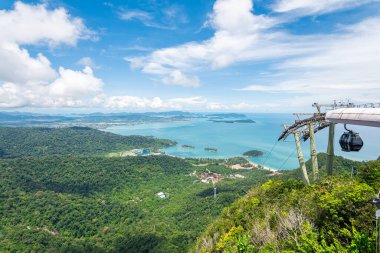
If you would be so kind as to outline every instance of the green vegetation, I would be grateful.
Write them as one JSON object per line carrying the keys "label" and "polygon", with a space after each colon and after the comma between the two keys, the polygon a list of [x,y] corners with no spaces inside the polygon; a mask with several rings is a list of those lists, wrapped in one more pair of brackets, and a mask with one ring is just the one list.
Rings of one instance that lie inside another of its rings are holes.
{"label": "green vegetation", "polygon": [[[243,195],[254,185],[267,179],[267,171],[253,170],[240,172],[246,179],[229,179],[232,170],[216,163],[201,167],[194,166],[186,160],[167,156],[123,157],[56,155],[0,159],[0,252],[185,252],[193,245],[197,237],[220,212],[224,208]],[[218,198],[214,199],[213,185],[201,183],[193,173],[196,169],[197,173],[210,171],[224,175],[224,181],[216,184]],[[166,192],[169,197],[163,200],[155,195],[159,192]]]}
{"label": "green vegetation", "polygon": [[235,157],[227,159],[225,161],[226,166],[227,165],[234,165],[239,164],[244,167],[249,167],[253,166],[249,163],[249,161],[242,157]]}
{"label": "green vegetation", "polygon": [[[240,178],[232,176],[236,171],[226,167],[235,164],[250,165],[246,159],[237,157],[225,160],[201,159],[182,159],[168,156],[122,157],[130,148],[149,148],[153,150],[166,145],[173,145],[171,141],[138,136],[120,136],[87,128],[22,128],[0,127],[0,232],[0,252],[184,252],[188,251],[213,252],[373,252],[375,234],[373,223],[374,207],[371,202],[380,185],[380,161],[356,162],[339,157],[334,160],[334,178],[325,175],[326,154],[318,154],[322,180],[315,184],[307,186],[299,180],[299,170],[286,171],[268,181],[268,170],[239,170]],[[224,180],[215,184],[217,195],[214,199],[214,185],[201,182],[199,177],[203,172],[221,174]],[[162,199],[156,195],[162,191],[169,197]],[[309,160],[306,167],[311,171],[311,165]]]}
{"label": "green vegetation", "polygon": [[368,184],[375,189],[380,190],[380,170],[379,168],[380,160],[376,160],[378,161],[370,161],[364,164],[360,167],[358,172],[358,176],[361,182],[364,182]]}
{"label": "green vegetation", "polygon": [[[366,163],[363,162],[350,160],[339,156],[335,156],[333,163],[334,168],[333,169],[333,175],[341,177],[350,177],[355,175],[358,171],[360,166]],[[327,171],[326,167],[327,163],[327,155],[328,154],[324,153],[317,154],[319,169],[319,173],[321,177],[327,177]],[[291,178],[302,179],[301,172],[299,168],[294,170],[284,171],[284,177],[289,179]],[[311,175],[312,171],[312,165],[311,160],[306,161],[306,166],[308,174]]]}
{"label": "green vegetation", "polygon": [[256,157],[263,156],[264,153],[262,151],[256,150],[249,150],[251,151],[244,152],[243,155],[249,157]]}
{"label": "green vegetation", "polygon": [[[197,245],[194,251],[201,252],[339,252],[374,252],[375,242],[374,214],[375,208],[371,202],[379,188],[380,161],[374,161],[366,164],[362,163],[359,167],[358,177],[351,178],[346,176],[352,166],[357,166],[356,161],[346,168],[345,173],[338,177],[325,177],[314,185],[306,186],[302,181],[294,179],[284,179],[290,175],[269,181],[259,187],[255,187],[244,197],[240,199],[231,206],[224,209],[221,216],[212,224],[208,228],[198,240]],[[337,167],[343,163],[350,163],[345,159],[339,158],[335,160]],[[374,172],[377,177],[371,177]]]}
{"label": "green vegetation", "polygon": [[32,156],[63,155],[86,155],[103,154],[137,148],[152,148],[163,147],[176,144],[173,141],[141,136],[122,136],[85,127],[57,128],[27,127],[0,127],[0,157],[9,158]]}

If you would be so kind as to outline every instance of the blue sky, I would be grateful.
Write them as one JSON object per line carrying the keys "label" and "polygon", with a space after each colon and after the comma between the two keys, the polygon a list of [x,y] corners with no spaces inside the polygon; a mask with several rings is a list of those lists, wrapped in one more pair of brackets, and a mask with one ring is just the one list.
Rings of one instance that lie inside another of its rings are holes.
{"label": "blue sky", "polygon": [[17,1],[1,0],[0,5],[0,56],[3,60],[0,64],[0,110],[60,111],[158,111],[173,110],[206,111],[285,112],[308,110],[313,102],[328,102],[349,99],[358,103],[377,102],[380,94],[380,14],[380,2],[375,0],[303,0],[253,1],[249,0],[135,1],[72,1],[57,0],[35,1]]}

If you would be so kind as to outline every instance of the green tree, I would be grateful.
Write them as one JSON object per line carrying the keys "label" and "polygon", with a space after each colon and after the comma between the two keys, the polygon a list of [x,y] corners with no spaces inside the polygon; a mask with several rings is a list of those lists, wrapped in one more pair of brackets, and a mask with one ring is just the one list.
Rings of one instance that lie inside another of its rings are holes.
{"label": "green tree", "polygon": [[377,191],[379,191],[380,189],[380,160],[376,160],[374,161],[370,161],[359,167],[358,176],[362,181],[368,184],[372,187]]}

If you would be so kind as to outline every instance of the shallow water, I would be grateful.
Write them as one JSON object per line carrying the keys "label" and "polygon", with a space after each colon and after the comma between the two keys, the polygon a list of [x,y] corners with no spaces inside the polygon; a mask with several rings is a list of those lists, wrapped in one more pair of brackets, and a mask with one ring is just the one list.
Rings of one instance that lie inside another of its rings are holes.
{"label": "shallow water", "polygon": [[[135,125],[126,125],[107,128],[106,131],[124,135],[144,135],[170,139],[178,142],[178,146],[162,149],[166,153],[172,155],[184,157],[195,157],[224,158],[238,156],[249,150],[260,150],[265,153],[263,157],[250,158],[250,160],[259,164],[276,169],[290,169],[298,167],[298,161],[293,136],[289,136],[285,142],[276,142],[283,129],[282,124],[286,123],[290,124],[294,122],[294,116],[286,114],[247,114],[248,118],[253,119],[256,123],[218,123],[209,121],[206,119],[195,119],[187,121],[158,123],[151,123]],[[359,153],[346,153],[341,151],[338,141],[340,136],[344,130],[342,125],[336,125],[335,148],[335,153],[354,160],[372,160],[377,158],[380,154],[380,128],[376,128],[357,126],[348,126],[359,133],[364,141],[364,146]],[[327,147],[328,130],[327,128],[316,134],[316,144],[318,152],[325,152]],[[309,142],[302,143],[302,149],[306,160],[310,158]],[[218,152],[210,152],[205,150],[206,147],[217,148]],[[194,146],[194,149],[181,147],[183,144]]]}

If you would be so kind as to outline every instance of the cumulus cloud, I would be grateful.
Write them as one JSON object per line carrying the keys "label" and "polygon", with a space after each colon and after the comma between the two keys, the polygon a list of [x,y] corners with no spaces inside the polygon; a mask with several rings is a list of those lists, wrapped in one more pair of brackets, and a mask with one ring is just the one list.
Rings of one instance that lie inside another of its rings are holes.
{"label": "cumulus cloud", "polygon": [[[86,103],[82,99],[101,91],[104,82],[94,76],[91,67],[85,67],[83,71],[75,71],[59,67],[59,73],[52,67],[50,61],[40,52],[35,58],[29,54],[28,50],[21,46],[26,45],[45,45],[53,47],[63,44],[74,46],[79,39],[87,39],[93,34],[87,29],[80,18],[71,17],[64,8],[49,9],[44,3],[35,5],[16,2],[12,10],[0,10],[0,56],[1,60],[0,65],[0,107],[13,107],[34,106],[38,107],[61,106],[82,106]],[[88,61],[83,63],[90,65]]]}
{"label": "cumulus cloud", "polygon": [[[148,98],[131,96],[108,96],[103,93],[104,82],[94,75],[92,68],[96,68],[94,61],[89,57],[83,57],[76,63],[85,67],[80,71],[59,67],[57,72],[51,65],[50,61],[42,53],[34,57],[29,54],[28,50],[21,46],[26,45],[46,45],[50,47],[65,44],[74,46],[79,39],[87,38],[88,32],[81,19],[71,17],[64,8],[50,10],[44,4],[32,5],[17,2],[12,10],[0,10],[0,56],[2,60],[0,64],[0,108],[36,107],[93,107],[134,110],[153,109],[191,109],[200,110],[213,107],[213,103],[202,97],[195,97],[163,99],[159,97]],[[198,78],[186,76],[183,72],[175,70],[168,70],[158,65],[151,64],[146,67],[147,71],[163,72],[168,73],[168,77],[163,81],[169,85],[176,83],[183,85],[198,86],[199,82]],[[142,14],[130,13],[126,18],[143,18]]]}
{"label": "cumulus cloud", "polygon": [[75,45],[78,39],[88,38],[91,36],[91,32],[87,29],[80,18],[74,18],[70,16],[64,8],[58,8],[50,11],[45,4],[41,4],[33,5],[20,2],[15,2],[13,10],[0,10],[0,41],[5,41],[20,44],[27,44],[46,43],[51,46],[55,46],[61,44]]}
{"label": "cumulus cloud", "polygon": [[[127,57],[126,59],[131,65],[132,69],[139,69],[146,73],[151,74],[166,75],[161,80],[164,82],[171,78],[171,84],[184,85],[182,77],[176,80],[170,77],[175,73],[194,72],[206,68],[216,69],[225,67],[238,62],[250,60],[258,60],[274,58],[296,54],[302,51],[302,47],[290,47],[287,42],[289,38],[285,33],[269,31],[269,29],[278,24],[279,20],[263,15],[255,15],[253,12],[253,2],[250,0],[219,0],[214,3],[213,11],[207,24],[216,30],[214,34],[210,39],[200,42],[191,42],[175,47],[159,49],[146,56],[140,57]],[[194,86],[190,81],[187,86]]]}
{"label": "cumulus cloud", "polygon": [[16,85],[12,83],[4,83],[4,84],[0,86],[0,108],[15,108],[24,106],[28,103],[27,102],[20,94],[22,94],[24,90],[19,86]]}
{"label": "cumulus cloud", "polygon": [[33,83],[46,83],[52,80],[56,77],[56,72],[51,66],[50,61],[46,57],[39,53],[35,58],[30,56],[27,50],[20,48],[17,44],[9,42],[0,42],[0,81],[22,83],[28,84]]}
{"label": "cumulus cloud", "polygon": [[[227,67],[240,62],[276,59],[277,63],[273,67],[272,71],[275,75],[271,77],[270,85],[254,84],[242,89],[246,91],[261,92],[272,92],[295,95],[297,99],[277,103],[281,106],[296,103],[308,103],[312,100],[331,100],[337,96],[362,100],[378,99],[380,78],[377,68],[379,65],[380,19],[374,18],[367,19],[356,24],[340,28],[335,35],[296,35],[286,32],[281,24],[294,21],[294,16],[315,15],[353,7],[371,1],[335,0],[307,1],[280,0],[273,5],[273,11],[283,15],[258,15],[254,13],[252,0],[217,0],[207,22],[208,26],[214,29],[214,34],[208,39],[198,42],[189,42],[178,46],[160,49],[141,57],[125,57],[132,68],[153,75],[158,75],[162,84],[190,87],[197,87],[201,85],[200,79],[196,76],[199,72]],[[192,97],[165,99],[158,97],[149,98],[132,96],[107,96],[102,92],[103,82],[91,71],[97,67],[91,58],[85,56],[77,62],[85,68],[81,72],[61,67],[56,71],[51,65],[50,61],[43,54],[31,55],[23,45],[40,45],[54,47],[62,44],[73,46],[81,39],[88,39],[93,35],[85,26],[81,19],[73,17],[63,8],[50,9],[44,4],[33,5],[16,2],[12,10],[0,10],[0,107],[13,107],[32,106],[39,107],[62,106],[80,107],[93,106],[120,109],[164,109],[225,110],[255,110],[256,105],[243,102],[226,104],[215,101],[210,101],[203,97]],[[138,20],[142,22],[152,22],[152,14],[126,9],[119,17],[125,20]],[[168,11],[168,16],[173,15],[174,11]]]}
{"label": "cumulus cloud", "polygon": [[5,107],[12,108],[28,106],[35,107],[85,107],[89,106],[93,96],[99,94],[102,90],[103,83],[101,79],[94,77],[91,68],[89,67],[84,68],[83,71],[75,71],[68,69],[61,68],[59,70],[59,76],[51,83],[46,85],[40,84],[27,85],[7,82],[0,86],[0,107]]}
{"label": "cumulus cloud", "polygon": [[[240,62],[255,62],[271,60],[276,60],[275,64],[271,63],[271,72],[274,74],[267,78],[265,84],[256,84],[245,87],[241,90],[257,92],[269,92],[305,94],[311,95],[308,99],[321,101],[344,98],[351,98],[358,101],[363,99],[376,100],[379,93],[380,73],[377,68],[379,63],[380,25],[379,18],[366,18],[356,24],[336,27],[335,33],[299,35],[292,34],[284,29],[284,24],[295,21],[295,18],[312,14],[317,15],[349,8],[353,8],[376,0],[361,1],[347,0],[325,0],[317,1],[279,0],[272,7],[274,12],[282,13],[282,15],[258,15],[253,12],[253,2],[249,0],[216,0],[207,25],[215,30],[212,38],[199,42],[190,42],[178,46],[160,49],[142,57],[128,58],[132,68],[140,70],[144,73],[163,76],[160,80],[165,83],[184,85],[183,78],[172,78],[173,71],[193,76],[197,73],[227,67]],[[210,106],[216,108],[221,106],[216,103]]]}
{"label": "cumulus cloud", "polygon": [[90,96],[94,94],[98,93],[102,91],[103,84],[102,80],[93,76],[93,72],[90,67],[86,67],[81,71],[75,71],[61,67],[60,66],[59,72],[60,76],[49,86],[51,94],[61,97],[81,97]]}
{"label": "cumulus cloud", "polygon": [[164,84],[173,85],[180,85],[185,86],[198,87],[200,83],[199,80],[199,78],[195,77],[188,77],[178,70],[174,70],[170,72],[168,76],[163,78],[162,81]]}

